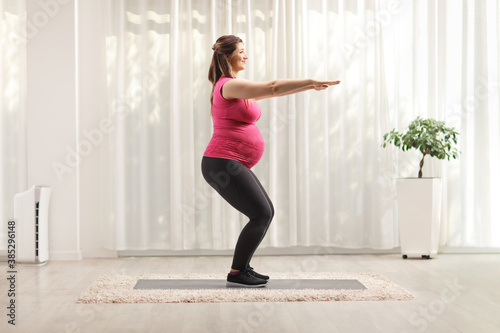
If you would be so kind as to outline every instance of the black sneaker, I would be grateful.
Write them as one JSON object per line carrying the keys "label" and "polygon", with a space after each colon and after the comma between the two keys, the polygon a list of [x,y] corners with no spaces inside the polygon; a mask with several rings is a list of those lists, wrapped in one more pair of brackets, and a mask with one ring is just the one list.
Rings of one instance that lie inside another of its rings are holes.
{"label": "black sneaker", "polygon": [[228,274],[227,278],[226,287],[236,287],[251,288],[264,287],[268,280],[260,279],[250,274],[248,269],[243,269],[236,275]]}
{"label": "black sneaker", "polygon": [[269,280],[269,276],[260,274],[256,272],[255,272],[253,268],[249,266],[247,266],[247,270],[249,271],[249,274],[260,279],[267,280]]}

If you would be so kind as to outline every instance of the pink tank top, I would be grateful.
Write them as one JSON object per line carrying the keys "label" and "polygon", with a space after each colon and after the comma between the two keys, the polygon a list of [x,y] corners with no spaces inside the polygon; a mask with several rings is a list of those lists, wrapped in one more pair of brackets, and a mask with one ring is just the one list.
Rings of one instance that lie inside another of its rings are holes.
{"label": "pink tank top", "polygon": [[261,133],[255,124],[261,115],[261,110],[258,104],[253,100],[249,100],[246,104],[244,99],[236,99],[228,100],[222,97],[221,93],[221,89],[224,83],[231,79],[227,77],[221,77],[216,84],[214,91],[213,98],[212,116],[213,124],[213,135],[205,151],[204,156],[229,159],[239,161],[249,169],[256,165],[263,155],[265,144]]}

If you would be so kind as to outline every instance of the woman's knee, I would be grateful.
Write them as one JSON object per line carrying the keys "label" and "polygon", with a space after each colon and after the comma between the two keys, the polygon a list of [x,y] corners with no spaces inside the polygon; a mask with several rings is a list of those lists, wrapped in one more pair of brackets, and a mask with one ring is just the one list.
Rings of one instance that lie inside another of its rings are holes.
{"label": "woman's knee", "polygon": [[256,223],[261,224],[266,227],[270,224],[273,218],[274,214],[274,210],[272,206],[268,206],[268,207],[260,209],[255,215],[253,219]]}

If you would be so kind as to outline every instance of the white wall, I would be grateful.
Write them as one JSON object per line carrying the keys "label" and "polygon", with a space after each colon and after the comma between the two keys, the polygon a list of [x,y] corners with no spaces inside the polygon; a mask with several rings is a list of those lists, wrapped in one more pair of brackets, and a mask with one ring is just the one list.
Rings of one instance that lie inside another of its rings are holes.
{"label": "white wall", "polygon": [[[75,70],[75,20],[73,0],[28,0],[27,5],[27,108],[26,112],[27,130],[27,185],[46,185],[52,187],[49,215],[49,248],[51,260],[81,260],[78,213],[77,176],[76,168],[67,165],[66,160],[71,149],[75,147],[77,132]],[[59,166],[66,165],[64,175],[59,178],[53,168],[58,162]]]}

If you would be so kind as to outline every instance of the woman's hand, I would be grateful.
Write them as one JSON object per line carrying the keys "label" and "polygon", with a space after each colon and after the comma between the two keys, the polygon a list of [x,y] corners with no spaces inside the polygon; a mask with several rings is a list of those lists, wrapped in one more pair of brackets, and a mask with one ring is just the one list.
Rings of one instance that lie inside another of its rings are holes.
{"label": "woman's hand", "polygon": [[321,81],[313,80],[313,89],[318,90],[316,91],[324,90],[330,86],[332,85],[336,85],[340,83],[340,81]]}

